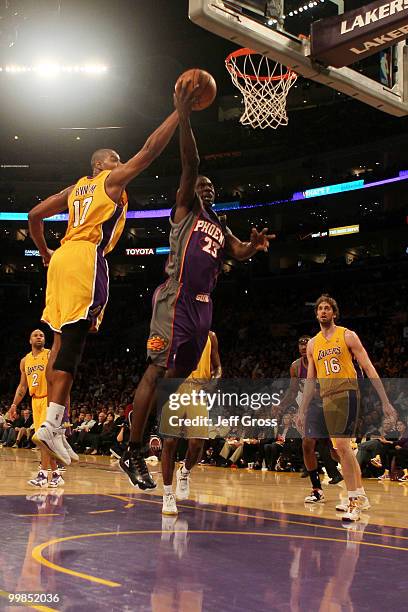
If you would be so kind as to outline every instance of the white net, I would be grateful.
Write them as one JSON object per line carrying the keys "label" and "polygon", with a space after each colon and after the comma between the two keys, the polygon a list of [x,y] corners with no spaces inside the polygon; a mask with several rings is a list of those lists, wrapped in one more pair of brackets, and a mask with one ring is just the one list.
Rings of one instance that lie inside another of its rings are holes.
{"label": "white net", "polygon": [[286,69],[282,64],[274,62],[267,57],[249,49],[241,49],[226,58],[226,67],[231,76],[233,82],[243,95],[244,103],[244,112],[240,119],[241,124],[263,129],[269,127],[275,129],[280,126],[288,124],[286,105],[287,96],[290,89],[295,82],[297,77],[296,73]]}

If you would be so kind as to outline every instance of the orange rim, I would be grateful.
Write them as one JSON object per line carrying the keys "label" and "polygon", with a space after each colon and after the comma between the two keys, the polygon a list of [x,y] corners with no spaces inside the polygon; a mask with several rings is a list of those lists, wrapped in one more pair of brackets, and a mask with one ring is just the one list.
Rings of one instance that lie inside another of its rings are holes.
{"label": "orange rim", "polygon": [[231,60],[239,57],[253,55],[263,55],[256,51],[249,48],[241,48],[229,54],[226,59],[225,62],[227,69],[231,74],[234,74],[239,77],[253,81],[260,81],[264,82],[269,81],[274,81],[289,80],[297,78],[297,74],[289,68],[287,72],[282,75],[270,76],[259,76],[251,75],[243,73],[236,69]]}

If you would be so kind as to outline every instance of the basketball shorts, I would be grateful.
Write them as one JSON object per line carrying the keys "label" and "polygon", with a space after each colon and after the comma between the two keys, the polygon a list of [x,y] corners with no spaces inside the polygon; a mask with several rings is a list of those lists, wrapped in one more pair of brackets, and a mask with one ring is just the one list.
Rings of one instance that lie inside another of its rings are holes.
{"label": "basketball shorts", "polygon": [[32,397],[32,408],[34,427],[35,432],[38,430],[42,423],[46,420],[47,410],[48,403],[47,396],[39,398]]}
{"label": "basketball shorts", "polygon": [[350,438],[354,437],[356,432],[360,409],[360,396],[359,391],[353,390],[343,391],[335,395],[323,398],[323,412],[328,432],[330,437],[339,438]]}
{"label": "basketball shorts", "polygon": [[[207,402],[203,399],[197,397],[195,402],[192,397],[191,402],[177,407],[168,402],[162,407],[159,432],[166,437],[177,437],[188,439],[209,439],[209,414]],[[177,394],[186,396],[187,399],[191,394],[192,390],[200,391],[202,387],[201,383],[192,379],[188,379],[181,384],[177,390]]]}
{"label": "basketball shorts", "polygon": [[305,437],[309,438],[320,439],[326,438],[327,439],[330,437],[328,431],[324,414],[322,402],[318,400],[312,400],[306,415],[305,424]]}
{"label": "basketball shorts", "polygon": [[46,304],[42,317],[42,321],[48,324],[53,331],[60,332],[64,325],[77,322],[81,320],[89,320],[91,324],[90,331],[97,331],[102,320],[108,297],[108,265],[100,249],[94,244],[88,241],[69,241],[56,250],[51,259],[47,275]]}
{"label": "basketball shorts", "polygon": [[192,372],[196,369],[207,341],[212,319],[212,302],[209,294],[190,295],[177,283],[170,280],[156,290],[153,300],[153,310],[147,347],[147,358],[156,365],[171,369],[177,366]]}

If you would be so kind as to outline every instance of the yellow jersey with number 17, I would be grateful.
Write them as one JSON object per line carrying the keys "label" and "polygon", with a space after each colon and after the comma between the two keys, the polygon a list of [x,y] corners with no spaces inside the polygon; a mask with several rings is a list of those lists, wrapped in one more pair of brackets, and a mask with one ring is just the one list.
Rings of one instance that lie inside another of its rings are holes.
{"label": "yellow jersey with number 17", "polygon": [[29,394],[35,398],[42,398],[47,396],[46,368],[48,363],[50,349],[43,348],[41,352],[34,356],[32,352],[28,353],[25,357],[24,368],[28,384]]}
{"label": "yellow jersey with number 17", "polygon": [[347,391],[358,389],[357,373],[353,361],[353,357],[345,341],[345,334],[347,328],[339,326],[335,326],[334,332],[330,339],[326,339],[322,332],[319,332],[314,339],[313,357],[316,369],[317,377],[320,387],[320,394],[322,398]]}
{"label": "yellow jersey with number 17", "polygon": [[126,219],[127,203],[127,194],[123,191],[120,203],[116,204],[107,194],[105,188],[105,182],[111,170],[101,172],[94,177],[83,177],[78,180],[70,194],[68,200],[69,219],[66,233],[61,242],[62,246],[69,241],[86,241],[99,246],[104,256],[114,248],[122,233]]}

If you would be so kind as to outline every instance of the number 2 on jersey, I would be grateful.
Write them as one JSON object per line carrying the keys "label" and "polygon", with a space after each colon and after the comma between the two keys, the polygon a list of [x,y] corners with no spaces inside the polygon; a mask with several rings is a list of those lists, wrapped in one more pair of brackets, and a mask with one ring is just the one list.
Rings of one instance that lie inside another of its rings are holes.
{"label": "number 2 on jersey", "polygon": [[39,385],[38,380],[38,373],[33,373],[32,376],[32,387],[38,386]]}
{"label": "number 2 on jersey", "polygon": [[82,203],[82,214],[81,211],[81,200],[76,200],[73,202],[74,212],[74,220],[73,227],[75,228],[84,224],[86,216],[93,199],[93,195],[84,199]]}

